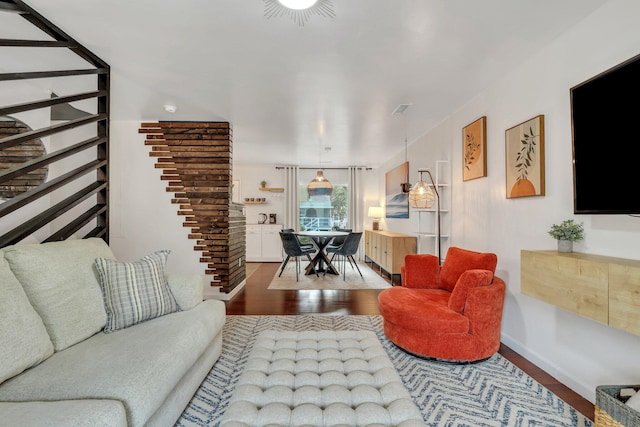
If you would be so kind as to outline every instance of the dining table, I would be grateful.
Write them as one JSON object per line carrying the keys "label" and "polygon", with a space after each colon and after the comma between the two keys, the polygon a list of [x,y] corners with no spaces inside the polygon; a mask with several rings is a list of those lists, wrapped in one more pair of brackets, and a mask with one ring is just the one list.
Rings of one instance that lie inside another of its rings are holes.
{"label": "dining table", "polygon": [[340,274],[335,266],[331,262],[325,250],[326,247],[334,237],[345,236],[349,235],[349,232],[337,231],[316,231],[310,230],[297,232],[293,233],[299,237],[305,236],[311,238],[311,239],[318,250],[310,263],[305,269],[305,274],[308,275],[324,272],[331,274],[339,275]]}

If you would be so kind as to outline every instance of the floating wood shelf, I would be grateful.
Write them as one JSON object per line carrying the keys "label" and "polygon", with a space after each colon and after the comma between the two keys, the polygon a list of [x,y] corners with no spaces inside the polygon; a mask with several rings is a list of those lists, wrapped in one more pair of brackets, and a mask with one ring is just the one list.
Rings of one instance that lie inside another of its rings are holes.
{"label": "floating wood shelf", "polygon": [[278,187],[260,187],[259,190],[262,191],[279,192],[283,192],[284,190],[284,188]]}
{"label": "floating wood shelf", "polygon": [[572,312],[636,335],[640,335],[640,301],[637,288],[640,281],[640,261],[580,253],[562,253],[555,251],[535,251],[521,250],[521,293],[527,295]]}

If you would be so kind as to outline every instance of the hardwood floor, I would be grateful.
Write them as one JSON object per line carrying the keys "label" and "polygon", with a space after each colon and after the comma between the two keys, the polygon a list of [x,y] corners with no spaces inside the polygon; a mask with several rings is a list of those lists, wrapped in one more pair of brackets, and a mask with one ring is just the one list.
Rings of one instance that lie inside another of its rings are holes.
{"label": "hardwood floor", "polygon": [[[248,264],[248,278],[244,289],[230,301],[226,301],[228,315],[287,315],[310,314],[359,315],[379,315],[377,296],[380,290],[359,290],[355,291],[341,290],[309,290],[291,291],[267,290],[268,285],[279,267],[280,263],[260,263],[256,265]],[[591,420],[594,421],[594,405],[527,360],[502,343],[498,352],[544,386]],[[390,283],[389,276],[383,273],[383,277]],[[380,273],[379,269],[374,265],[375,270]]]}

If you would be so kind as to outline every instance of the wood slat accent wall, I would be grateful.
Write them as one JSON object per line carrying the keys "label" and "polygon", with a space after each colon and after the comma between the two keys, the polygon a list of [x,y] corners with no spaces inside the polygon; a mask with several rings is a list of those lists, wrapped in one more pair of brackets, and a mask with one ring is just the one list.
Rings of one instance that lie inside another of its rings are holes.
{"label": "wood slat accent wall", "polygon": [[174,193],[173,203],[178,205],[177,214],[186,217],[182,225],[190,229],[189,238],[197,241],[193,249],[202,253],[200,261],[207,264],[205,274],[214,276],[211,286],[219,286],[222,292],[229,292],[246,279],[245,260],[245,219],[242,205],[231,203],[232,169],[232,128],[228,122],[151,122],[142,124],[138,132],[146,134],[145,145],[151,146],[150,157],[157,157],[155,167],[164,170],[160,179],[167,182],[166,191]]}

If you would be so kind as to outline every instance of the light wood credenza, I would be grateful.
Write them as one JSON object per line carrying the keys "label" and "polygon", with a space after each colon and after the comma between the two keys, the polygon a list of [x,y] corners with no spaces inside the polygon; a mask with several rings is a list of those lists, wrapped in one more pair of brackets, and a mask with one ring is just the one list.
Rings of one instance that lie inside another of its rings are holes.
{"label": "light wood credenza", "polygon": [[521,293],[572,312],[636,335],[640,335],[640,261],[580,253],[562,253],[555,251],[539,251],[521,250]]}
{"label": "light wood credenza", "polygon": [[405,255],[410,254],[415,254],[417,249],[417,237],[388,231],[376,230],[365,230],[365,256],[378,265],[384,270],[392,275],[400,275],[400,268],[404,262]]}

